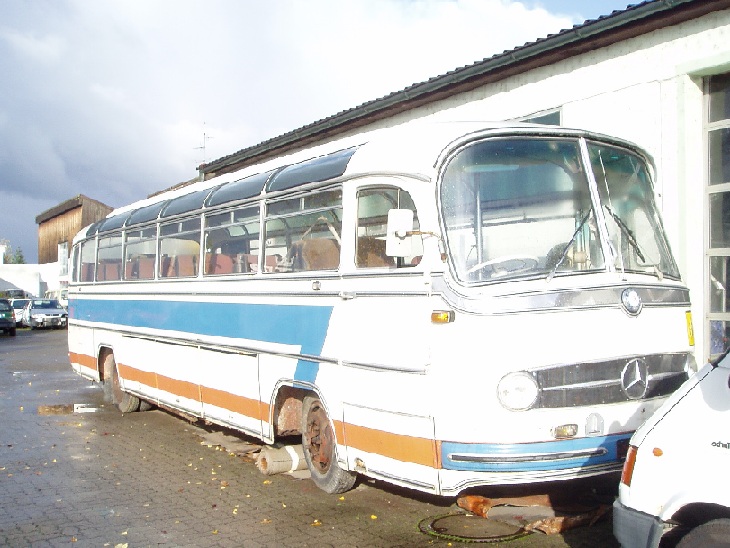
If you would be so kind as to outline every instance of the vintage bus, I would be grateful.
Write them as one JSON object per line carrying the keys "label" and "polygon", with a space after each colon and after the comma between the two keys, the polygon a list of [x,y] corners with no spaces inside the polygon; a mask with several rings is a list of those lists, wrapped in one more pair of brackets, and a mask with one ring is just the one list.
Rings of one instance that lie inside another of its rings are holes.
{"label": "vintage bus", "polygon": [[298,157],[271,160],[237,173],[174,190],[113,211],[107,218],[82,230],[74,240],[69,298],[69,354],[73,369],[84,377],[103,383],[123,413],[156,406],[225,426],[270,443],[299,435],[314,482],[329,494],[351,489],[358,474],[447,497],[471,487],[568,479],[620,471],[631,433],[695,370],[689,296],[670,250],[654,197],[652,160],[641,149],[624,141],[579,130],[547,126],[423,123],[361,135],[361,143],[339,142]]}

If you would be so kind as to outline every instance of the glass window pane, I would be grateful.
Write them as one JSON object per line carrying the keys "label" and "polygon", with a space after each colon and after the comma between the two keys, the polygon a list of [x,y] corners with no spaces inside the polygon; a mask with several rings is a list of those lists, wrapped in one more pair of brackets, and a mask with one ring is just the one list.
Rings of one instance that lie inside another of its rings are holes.
{"label": "glass window pane", "polygon": [[730,257],[716,257],[710,257],[710,289],[709,293],[710,297],[710,313],[722,313],[730,310],[730,303],[728,300],[729,296],[727,291],[728,285],[728,275],[730,271]]}
{"label": "glass window pane", "polygon": [[710,194],[710,248],[723,248],[730,247],[730,192],[722,192]]}
{"label": "glass window pane", "polygon": [[414,212],[412,231],[419,231],[420,227],[415,206],[409,193],[398,188],[377,188],[358,191],[358,219],[356,249],[356,265],[361,268],[384,267],[410,267],[419,264],[423,254],[423,247],[422,236],[418,235],[411,236],[411,255],[406,257],[391,257],[386,255],[385,250],[386,230],[388,211],[392,209],[409,209]]}
{"label": "glass window pane", "polygon": [[222,214],[208,217],[207,228],[205,235],[205,253],[204,275],[223,275],[241,273],[250,273],[258,271],[258,258],[260,223],[258,207],[248,207],[248,208],[232,211]]}
{"label": "glass window pane", "polygon": [[452,262],[460,279],[465,282],[500,281],[511,277],[542,276],[604,268],[604,259],[590,196],[588,181],[581,163],[577,142],[568,140],[533,138],[484,140],[463,150],[450,161],[441,186],[441,200],[448,244]]}
{"label": "glass window pane", "polygon": [[266,244],[264,267],[264,272],[292,272],[318,270],[335,270],[339,268],[342,209],[342,191],[338,189],[272,203],[268,205],[265,240]]}
{"label": "glass window pane", "polygon": [[722,120],[730,119],[730,73],[714,76],[710,77],[709,115],[709,121],[714,122]]}
{"label": "glass window pane", "polygon": [[669,250],[669,246],[663,231],[661,218],[654,199],[654,191],[648,170],[642,159],[627,150],[591,142],[589,149],[593,171],[595,176],[612,247],[616,257],[615,267],[623,271],[646,272],[655,272],[659,271],[668,276],[679,278],[679,272]]}
{"label": "glass window pane", "polygon": [[730,128],[725,128],[710,131],[708,135],[709,147],[709,184],[712,185],[726,183],[730,182]]}
{"label": "glass window pane", "polygon": [[711,356],[716,356],[725,351],[728,347],[728,343],[730,336],[730,327],[727,321],[719,320],[710,320],[710,352]]}

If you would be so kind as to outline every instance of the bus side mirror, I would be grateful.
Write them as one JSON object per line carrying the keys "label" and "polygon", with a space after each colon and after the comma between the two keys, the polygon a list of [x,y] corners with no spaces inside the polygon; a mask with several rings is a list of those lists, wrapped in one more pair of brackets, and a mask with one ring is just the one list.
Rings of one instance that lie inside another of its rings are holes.
{"label": "bus side mirror", "polygon": [[390,209],[388,213],[386,232],[386,255],[393,257],[402,257],[409,256],[412,251],[412,235],[414,214],[412,210],[406,209]]}

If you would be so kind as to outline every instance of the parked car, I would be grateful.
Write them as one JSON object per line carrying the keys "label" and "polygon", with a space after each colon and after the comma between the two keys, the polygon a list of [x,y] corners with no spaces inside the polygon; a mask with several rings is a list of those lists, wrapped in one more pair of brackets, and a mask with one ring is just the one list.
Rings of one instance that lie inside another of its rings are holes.
{"label": "parked car", "polygon": [[623,547],[658,547],[665,529],[672,525],[679,525],[690,531],[678,542],[678,547],[711,546],[727,546],[730,542],[730,493],[724,478],[730,464],[730,437],[727,426],[730,419],[730,355],[707,364],[683,384],[632,436],[619,488],[619,497],[614,504],[613,519],[614,534]]}
{"label": "parked car", "polygon": [[16,336],[16,324],[13,307],[8,299],[0,299],[0,330],[12,336]]}
{"label": "parked car", "polygon": [[67,327],[67,311],[58,300],[52,299],[31,299],[24,309],[23,316],[23,323],[33,329],[40,327],[44,327],[63,328]]}
{"label": "parked car", "polygon": [[10,302],[14,310],[16,323],[16,327],[22,327],[23,323],[23,312],[24,308],[28,303],[30,299],[15,298],[10,300]]}

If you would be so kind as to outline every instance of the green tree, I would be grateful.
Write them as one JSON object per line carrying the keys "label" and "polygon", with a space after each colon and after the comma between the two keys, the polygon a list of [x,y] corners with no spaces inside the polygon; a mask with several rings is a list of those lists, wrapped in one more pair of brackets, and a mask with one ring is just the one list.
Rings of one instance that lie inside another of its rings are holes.
{"label": "green tree", "polygon": [[17,247],[14,252],[13,255],[12,262],[15,264],[25,264],[25,261],[23,253],[21,248]]}

